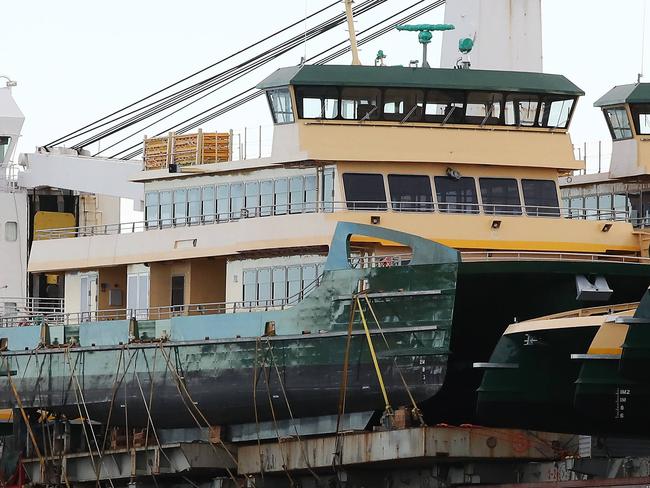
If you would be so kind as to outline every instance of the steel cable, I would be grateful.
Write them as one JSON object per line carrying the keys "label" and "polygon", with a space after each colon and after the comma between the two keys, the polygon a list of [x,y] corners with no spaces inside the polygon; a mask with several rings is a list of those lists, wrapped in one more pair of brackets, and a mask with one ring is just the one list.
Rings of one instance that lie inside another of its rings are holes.
{"label": "steel cable", "polygon": [[[396,26],[410,21],[444,4],[446,0],[438,0],[433,4],[416,11],[394,22],[378,31],[363,38],[358,41],[359,45],[365,44],[389,32]],[[252,100],[264,93],[260,91],[254,93],[194,122],[175,131],[179,134],[183,134]],[[190,118],[154,135],[156,137],[172,131],[181,125],[189,122],[197,117],[220,107],[236,98],[245,95],[256,88],[252,87]],[[142,154],[143,150],[140,146],[143,144],[139,142],[114,154],[108,158],[120,158],[124,160],[132,159]],[[360,32],[361,35],[410,9],[428,0],[421,0]],[[316,64],[324,64],[350,51],[351,47],[348,46],[316,62]],[[348,41],[343,41],[308,59],[309,62]],[[137,131],[119,142],[122,142],[136,135],[141,131]],[[126,152],[136,148],[140,148],[132,152]]]}
{"label": "steel cable", "polygon": [[271,39],[302,23],[307,19],[314,17],[334,6],[340,2],[338,0],[300,20],[275,32],[263,39],[255,42],[238,51],[231,54],[202,69],[191,74],[146,96],[93,122],[90,123],[83,127],[63,136],[45,146],[50,146],[64,142],[66,142],[62,140],[70,136],[78,135],[79,132],[107,119],[108,118],[119,113],[168,90],[192,78],[249,50],[263,42]]}
{"label": "steel cable", "polygon": [[[95,127],[77,131],[69,137],[65,136],[52,142],[59,144],[89,133],[109,124],[120,120],[129,115],[138,114],[117,124],[72,146],[78,149],[93,143],[114,133],[121,129],[128,127],[201,93],[213,87],[220,82],[227,81],[233,76],[244,71],[249,72],[300,45],[304,40],[306,34],[299,34],[237,65],[176,92],[154,101],[137,109],[105,122]],[[340,25],[345,21],[345,14],[340,14],[308,30],[307,38],[311,39]],[[388,0],[367,0],[355,9],[356,14],[360,15]]]}

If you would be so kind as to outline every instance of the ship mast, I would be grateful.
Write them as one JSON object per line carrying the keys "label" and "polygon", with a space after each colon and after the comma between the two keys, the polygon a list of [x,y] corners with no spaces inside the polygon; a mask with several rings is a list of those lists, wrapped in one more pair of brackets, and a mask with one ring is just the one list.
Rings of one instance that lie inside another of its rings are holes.
{"label": "ship mast", "polygon": [[358,47],[355,28],[354,24],[353,11],[352,6],[353,0],[344,0],[347,20],[348,25],[349,37],[351,47],[352,59],[352,65],[361,65],[358,51]]}

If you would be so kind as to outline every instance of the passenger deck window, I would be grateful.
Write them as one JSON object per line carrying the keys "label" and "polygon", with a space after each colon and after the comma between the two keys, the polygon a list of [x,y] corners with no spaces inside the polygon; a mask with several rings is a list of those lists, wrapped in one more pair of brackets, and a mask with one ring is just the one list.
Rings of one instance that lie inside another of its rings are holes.
{"label": "passenger deck window", "polygon": [[348,209],[357,210],[386,210],[386,198],[383,175],[377,174],[344,173],[343,179]]}
{"label": "passenger deck window", "polygon": [[202,213],[204,222],[213,222],[215,218],[216,211],[215,198],[215,190],[213,186],[202,187]]}
{"label": "passenger deck window", "polygon": [[259,207],[259,182],[255,181],[247,182],[245,186],[245,206],[246,212],[248,217],[253,217],[258,215]]}
{"label": "passenger deck window", "polygon": [[309,119],[336,119],[339,114],[339,99],[338,88],[334,87],[296,87],[296,93],[299,115],[300,118]]}
{"label": "passenger deck window", "polygon": [[241,218],[242,214],[242,210],[244,207],[244,183],[234,183],[230,185],[230,218],[235,219]]}
{"label": "passenger deck window", "polygon": [[614,108],[608,108],[603,110],[613,140],[620,140],[632,138],[632,132],[627,112],[625,107],[616,107]]}
{"label": "passenger deck window", "polygon": [[483,203],[484,213],[488,214],[511,215],[521,215],[521,203],[516,179],[502,178],[480,178],[479,181]]}
{"label": "passenger deck window", "polygon": [[223,184],[221,185],[217,185],[216,189],[217,207],[217,219],[220,221],[225,221],[229,220],[230,216],[230,194],[229,190],[230,186],[227,184]]}
{"label": "passenger deck window", "polygon": [[526,214],[534,216],[552,216],[556,217],[560,215],[558,204],[557,186],[555,181],[547,180],[522,179],[521,183],[524,198],[524,202],[526,206]]}
{"label": "passenger deck window", "polygon": [[440,212],[447,213],[479,213],[477,193],[474,178],[470,177],[462,177],[458,179],[445,176],[437,176],[434,178],[438,205]]}
{"label": "passenger deck window", "polygon": [[539,95],[514,94],[510,94],[506,96],[505,111],[505,121],[506,125],[523,126],[535,126],[539,104]]}
{"label": "passenger deck window", "polygon": [[388,180],[390,192],[392,209],[398,211],[433,211],[434,207],[430,178],[428,176],[410,175],[388,175]]}
{"label": "passenger deck window", "polygon": [[190,224],[196,224],[200,223],[202,213],[201,188],[192,188],[188,190],[188,210],[189,220]]}
{"label": "passenger deck window", "polygon": [[260,216],[269,216],[273,214],[274,200],[274,180],[265,180],[260,183]]}
{"label": "passenger deck window", "polygon": [[426,122],[447,123],[451,124],[462,122],[464,114],[464,106],[465,98],[463,92],[450,92],[444,91],[432,90],[427,92],[427,96],[425,108],[425,114],[424,118]]}
{"label": "passenger deck window", "polygon": [[187,214],[187,192],[184,188],[180,190],[175,190],[173,198],[174,198],[174,220],[175,224],[183,224],[186,222]]}
{"label": "passenger deck window", "polygon": [[366,87],[362,88],[352,87],[342,88],[341,97],[341,115],[343,119],[352,120],[377,120],[380,116],[379,110],[380,90],[377,88],[370,88]]}
{"label": "passenger deck window", "polygon": [[173,210],[173,197],[171,191],[160,191],[160,213],[161,225],[168,226],[172,224]]}
{"label": "passenger deck window", "polygon": [[467,100],[465,122],[469,124],[478,125],[495,125],[499,124],[501,118],[503,99],[503,95],[499,93],[481,92],[469,92]]}
{"label": "passenger deck window", "polygon": [[158,219],[160,218],[159,209],[159,192],[147,192],[145,195],[145,219],[147,223],[147,228],[152,227],[158,226]]}
{"label": "passenger deck window", "polygon": [[385,120],[408,121],[421,121],[423,113],[424,92],[421,90],[395,89],[387,89],[384,94],[383,113]]}

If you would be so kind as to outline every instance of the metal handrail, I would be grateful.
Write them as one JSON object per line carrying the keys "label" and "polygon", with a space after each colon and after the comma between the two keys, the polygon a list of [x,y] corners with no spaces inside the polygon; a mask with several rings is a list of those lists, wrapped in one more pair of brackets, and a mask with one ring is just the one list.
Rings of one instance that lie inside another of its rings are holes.
{"label": "metal handrail", "polygon": [[[538,218],[556,218],[610,221],[631,221],[630,212],[617,210],[600,210],[583,208],[553,207],[534,205],[472,204],[468,203],[359,201],[324,202],[313,202],[287,203],[243,208],[228,212],[220,212],[195,216],[171,217],[124,223],[45,229],[36,230],[35,239],[40,240],[124,234],[178,227],[187,227],[232,222],[253,218],[310,213],[331,213],[337,211],[356,211],[453,214],[476,214],[507,217],[512,216],[522,216]],[[638,219],[646,222],[650,225],[650,219]]]}
{"label": "metal handrail", "polygon": [[542,251],[537,252],[533,251],[463,251],[461,254],[463,262],[490,261],[566,261],[611,262],[645,264],[650,264],[650,258],[630,255],[617,255],[603,254]]}
{"label": "metal handrail", "polygon": [[276,310],[282,310],[294,306],[301,301],[321,284],[323,275],[321,274],[297,293],[287,298],[260,300],[244,300],[228,302],[202,303],[171,306],[163,306],[143,308],[130,308],[99,310],[84,312],[56,312],[36,314],[22,314],[0,317],[0,327],[7,327],[46,324],[53,325],[77,325],[88,322],[135,319],[142,320],[158,320],[167,319],[179,316],[198,315],[205,315]]}

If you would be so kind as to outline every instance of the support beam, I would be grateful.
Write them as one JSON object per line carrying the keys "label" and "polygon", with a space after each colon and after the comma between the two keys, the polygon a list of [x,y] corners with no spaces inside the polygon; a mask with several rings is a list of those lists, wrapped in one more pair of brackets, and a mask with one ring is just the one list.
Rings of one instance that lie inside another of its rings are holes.
{"label": "support beam", "polygon": [[144,197],[144,184],[130,181],[132,177],[136,176],[142,169],[142,161],[129,161],[81,156],[63,149],[54,148],[51,152],[39,152],[20,155],[20,164],[24,166],[26,170],[19,174],[19,186],[29,189],[44,187],[49,187],[130,199],[137,201],[142,201]]}

